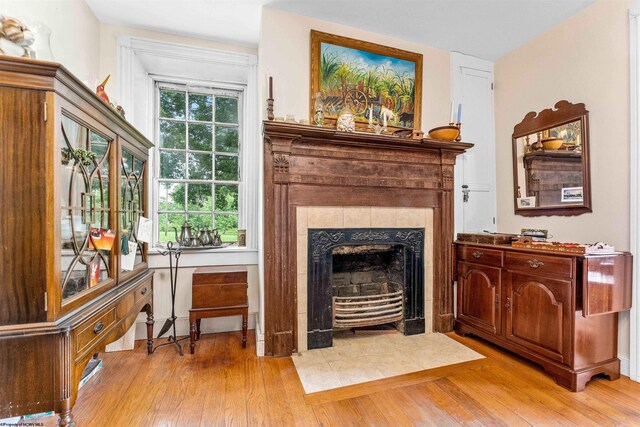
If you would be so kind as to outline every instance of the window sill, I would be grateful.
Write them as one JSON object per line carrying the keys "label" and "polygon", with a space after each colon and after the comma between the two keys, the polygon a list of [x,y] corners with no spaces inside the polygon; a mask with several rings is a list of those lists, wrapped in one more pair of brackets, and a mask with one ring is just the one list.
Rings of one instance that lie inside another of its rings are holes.
{"label": "window sill", "polygon": [[[222,265],[250,265],[258,263],[258,250],[254,248],[231,246],[221,248],[211,248],[195,250],[196,249],[186,250],[181,253],[179,267],[192,267]],[[163,256],[160,252],[165,248],[156,247],[148,249],[149,268],[169,268],[169,260],[168,256]]]}

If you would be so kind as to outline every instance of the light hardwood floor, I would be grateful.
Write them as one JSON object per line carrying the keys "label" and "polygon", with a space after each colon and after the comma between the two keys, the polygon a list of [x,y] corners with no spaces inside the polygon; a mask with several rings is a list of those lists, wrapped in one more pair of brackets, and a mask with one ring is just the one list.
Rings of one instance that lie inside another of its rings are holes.
{"label": "light hardwood floor", "polygon": [[[529,425],[628,426],[640,425],[640,385],[624,377],[612,382],[599,377],[591,381],[584,392],[572,393],[558,386],[537,366],[476,338],[450,336],[488,357],[479,360],[313,394],[305,395],[291,358],[256,358],[252,333],[246,349],[241,349],[241,333],[203,335],[196,348],[196,354],[180,357],[174,347],[167,346],[148,357],[143,341],[137,343],[134,352],[100,354],[106,367],[81,390],[73,412],[79,427],[98,426],[242,426],[249,425],[282,426],[337,426],[488,425],[525,426]],[[49,416],[44,425],[53,426],[56,420]]]}

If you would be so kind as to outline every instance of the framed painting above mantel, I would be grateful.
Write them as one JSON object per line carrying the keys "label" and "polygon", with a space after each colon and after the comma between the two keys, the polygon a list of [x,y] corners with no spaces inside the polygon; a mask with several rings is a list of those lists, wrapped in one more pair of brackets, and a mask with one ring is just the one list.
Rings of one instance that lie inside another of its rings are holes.
{"label": "framed painting above mantel", "polygon": [[386,124],[390,132],[401,129],[421,129],[423,55],[368,42],[311,30],[310,123],[314,122],[316,94],[320,92],[325,116],[324,126],[335,126],[338,115],[346,104],[355,116],[356,130],[364,131],[371,130],[370,124],[383,123],[386,116]]}

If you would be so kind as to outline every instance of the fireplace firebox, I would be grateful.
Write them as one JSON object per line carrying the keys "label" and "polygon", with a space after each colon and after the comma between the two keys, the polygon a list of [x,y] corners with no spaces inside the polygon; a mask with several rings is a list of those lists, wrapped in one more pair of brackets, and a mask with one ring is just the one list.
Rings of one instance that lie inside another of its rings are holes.
{"label": "fireplace firebox", "polygon": [[424,309],[424,229],[415,228],[371,229],[342,229],[308,229],[308,328],[308,349],[331,347],[334,329],[377,325],[391,323],[407,336],[425,332]]}

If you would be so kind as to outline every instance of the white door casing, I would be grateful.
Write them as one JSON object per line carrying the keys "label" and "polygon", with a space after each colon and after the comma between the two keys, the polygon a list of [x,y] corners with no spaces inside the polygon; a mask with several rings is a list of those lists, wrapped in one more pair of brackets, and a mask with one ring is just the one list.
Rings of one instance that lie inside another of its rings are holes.
{"label": "white door casing", "polygon": [[[451,52],[452,101],[457,110],[458,104],[462,104],[461,131],[463,141],[473,143],[474,147],[458,158],[455,171],[455,179],[456,187],[454,192],[455,210],[455,232],[479,232],[483,230],[496,231],[496,181],[493,82],[493,63],[456,52]],[[464,185],[468,191],[468,200],[464,201]]]}

